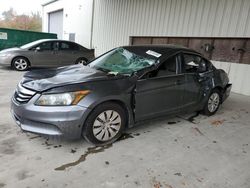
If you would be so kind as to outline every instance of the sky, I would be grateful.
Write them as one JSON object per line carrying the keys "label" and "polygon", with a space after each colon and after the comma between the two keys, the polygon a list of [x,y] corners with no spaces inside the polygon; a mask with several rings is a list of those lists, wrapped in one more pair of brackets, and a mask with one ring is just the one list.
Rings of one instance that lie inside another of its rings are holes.
{"label": "sky", "polygon": [[41,4],[47,1],[43,0],[0,0],[0,17],[4,11],[8,10],[12,7],[17,13],[18,14],[30,14],[32,12],[40,11],[41,14],[42,9]]}

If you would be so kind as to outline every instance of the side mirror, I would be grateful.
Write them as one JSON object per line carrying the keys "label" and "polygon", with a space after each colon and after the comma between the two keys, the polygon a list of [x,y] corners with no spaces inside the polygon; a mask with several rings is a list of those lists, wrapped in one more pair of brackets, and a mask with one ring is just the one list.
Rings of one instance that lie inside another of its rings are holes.
{"label": "side mirror", "polygon": [[35,48],[35,51],[41,51],[41,48],[39,46]]}

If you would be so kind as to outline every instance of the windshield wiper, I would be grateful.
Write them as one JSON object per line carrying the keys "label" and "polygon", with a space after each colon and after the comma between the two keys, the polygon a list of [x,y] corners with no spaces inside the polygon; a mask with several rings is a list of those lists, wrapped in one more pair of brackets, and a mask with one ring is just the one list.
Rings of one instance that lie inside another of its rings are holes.
{"label": "windshield wiper", "polygon": [[110,72],[110,70],[100,67],[92,67],[94,68],[101,71],[106,73]]}

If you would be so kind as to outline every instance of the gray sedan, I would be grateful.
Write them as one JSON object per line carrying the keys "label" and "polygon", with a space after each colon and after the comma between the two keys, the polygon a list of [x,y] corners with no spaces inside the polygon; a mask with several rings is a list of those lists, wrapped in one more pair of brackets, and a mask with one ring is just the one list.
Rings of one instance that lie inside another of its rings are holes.
{"label": "gray sedan", "polygon": [[93,50],[89,50],[78,44],[73,42],[61,40],[51,39],[44,39],[29,43],[18,48],[13,48],[7,49],[0,51],[0,65],[5,66],[10,66],[18,71],[22,71],[26,70],[31,67],[55,67],[76,64],[80,63],[83,64],[94,58]]}
{"label": "gray sedan", "polygon": [[190,49],[167,45],[165,46],[126,46],[117,48],[112,50],[90,62],[87,66],[77,65],[67,66],[55,69],[39,70],[34,70],[26,73],[17,88],[12,99],[12,114],[15,121],[22,130],[40,134],[53,135],[62,135],[73,138],[83,137],[90,142],[96,145],[104,145],[115,141],[120,137],[125,128],[131,127],[143,121],[150,120],[157,117],[182,113],[186,112],[201,111],[207,115],[213,115],[229,95],[232,86],[229,82],[228,75],[222,70],[215,68],[210,61],[206,59],[200,54]]}

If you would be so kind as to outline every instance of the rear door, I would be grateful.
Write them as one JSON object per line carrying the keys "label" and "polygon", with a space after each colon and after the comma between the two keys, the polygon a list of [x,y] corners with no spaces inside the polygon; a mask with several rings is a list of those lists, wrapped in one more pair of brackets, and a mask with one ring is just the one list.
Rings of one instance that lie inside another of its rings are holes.
{"label": "rear door", "polygon": [[60,41],[59,47],[58,58],[60,59],[61,65],[70,65],[75,64],[76,60],[80,57],[79,54],[79,46],[76,44],[71,42],[63,41],[61,43]]}
{"label": "rear door", "polygon": [[[212,71],[209,71],[209,62],[202,57],[196,54],[188,53],[183,53],[182,60],[182,71],[185,75],[185,80],[184,93],[185,93],[183,101],[183,107],[185,107],[191,110],[191,107],[195,107],[200,105],[200,102],[202,99],[206,89],[206,85],[205,82],[211,81],[212,75]],[[200,69],[201,65],[204,65],[206,69],[202,70]]]}
{"label": "rear door", "polygon": [[136,85],[135,100],[135,117],[136,121],[144,120],[147,119],[169,113],[173,113],[178,112],[182,104],[182,100],[185,80],[184,74],[179,74],[179,66],[180,56],[176,55],[171,57],[164,62],[159,66],[157,70],[150,72],[145,75],[138,81]]}

